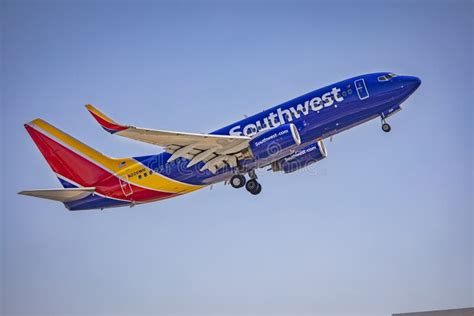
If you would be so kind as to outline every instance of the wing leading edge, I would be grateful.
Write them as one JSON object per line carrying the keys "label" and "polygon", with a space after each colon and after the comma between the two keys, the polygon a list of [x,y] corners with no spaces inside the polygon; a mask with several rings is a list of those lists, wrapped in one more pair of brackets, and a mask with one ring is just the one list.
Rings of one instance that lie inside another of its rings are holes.
{"label": "wing leading edge", "polygon": [[236,167],[239,159],[244,157],[251,137],[190,133],[150,129],[120,124],[116,122],[91,105],[86,105],[87,109],[101,126],[105,130],[113,134],[162,147],[169,153],[172,154],[168,161],[172,161],[180,157],[185,158],[190,160],[187,166],[190,167],[200,162],[205,162],[200,171],[208,170],[214,173],[221,168],[225,166]]}

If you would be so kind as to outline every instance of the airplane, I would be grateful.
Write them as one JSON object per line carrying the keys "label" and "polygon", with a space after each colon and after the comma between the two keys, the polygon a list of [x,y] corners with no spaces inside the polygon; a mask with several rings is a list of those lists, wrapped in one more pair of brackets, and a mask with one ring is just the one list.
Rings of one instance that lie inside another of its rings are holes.
{"label": "airplane", "polygon": [[119,124],[91,105],[86,105],[87,110],[104,130],[112,134],[151,144],[163,148],[161,153],[152,155],[122,158],[111,158],[91,148],[41,119],[36,119],[24,125],[32,139],[64,188],[22,191],[18,194],[48,199],[61,202],[71,211],[131,206],[176,197],[221,182],[236,188],[244,188],[253,195],[258,195],[262,190],[262,186],[257,180],[256,169],[267,168],[275,172],[292,173],[328,157],[323,140],[375,118],[380,118],[383,132],[391,132],[391,127],[386,119],[403,109],[400,105],[422,84],[418,77],[397,75],[390,72],[380,72],[353,77],[310,92],[207,134],[168,131],[151,129]]}

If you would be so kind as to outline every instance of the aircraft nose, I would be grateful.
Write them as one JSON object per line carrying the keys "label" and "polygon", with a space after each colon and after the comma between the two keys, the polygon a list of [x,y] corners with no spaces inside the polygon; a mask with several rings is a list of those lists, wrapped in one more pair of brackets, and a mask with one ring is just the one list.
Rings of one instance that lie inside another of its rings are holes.
{"label": "aircraft nose", "polygon": [[421,85],[421,81],[420,78],[413,76],[403,76],[402,81],[402,88],[406,88],[412,93]]}

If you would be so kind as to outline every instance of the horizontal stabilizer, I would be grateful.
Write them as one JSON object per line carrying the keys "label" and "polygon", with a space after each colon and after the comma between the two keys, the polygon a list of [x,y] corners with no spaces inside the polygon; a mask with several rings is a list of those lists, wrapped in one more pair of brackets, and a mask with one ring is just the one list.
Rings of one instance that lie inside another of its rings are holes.
{"label": "horizontal stabilizer", "polygon": [[18,192],[18,194],[30,196],[62,202],[66,202],[78,200],[88,196],[94,193],[96,187],[84,187],[82,188],[75,188],[53,189],[29,190]]}

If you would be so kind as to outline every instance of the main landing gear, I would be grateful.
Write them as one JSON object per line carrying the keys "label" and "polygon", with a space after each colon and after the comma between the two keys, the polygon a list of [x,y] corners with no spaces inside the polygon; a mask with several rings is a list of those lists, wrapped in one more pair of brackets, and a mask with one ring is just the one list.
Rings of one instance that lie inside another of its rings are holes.
{"label": "main landing gear", "polygon": [[232,187],[238,189],[236,188],[240,188],[246,185],[246,180],[244,176],[242,175],[235,175],[230,179],[230,183]]}
{"label": "main landing gear", "polygon": [[386,133],[387,133],[391,131],[391,126],[385,121],[386,120],[382,118],[382,130]]}
{"label": "main landing gear", "polygon": [[251,180],[247,181],[246,186],[247,191],[254,195],[258,195],[261,192],[262,188],[261,184],[256,181],[258,180],[254,179],[249,179]]}
{"label": "main landing gear", "polygon": [[229,182],[233,188],[240,188],[244,186],[245,186],[246,190],[252,194],[255,195],[259,194],[261,192],[262,188],[261,184],[256,180],[257,178],[255,173],[252,169],[252,171],[248,173],[251,179],[247,181],[246,180],[245,176],[241,175],[233,175]]}

